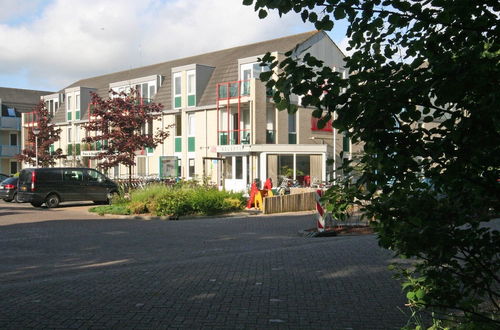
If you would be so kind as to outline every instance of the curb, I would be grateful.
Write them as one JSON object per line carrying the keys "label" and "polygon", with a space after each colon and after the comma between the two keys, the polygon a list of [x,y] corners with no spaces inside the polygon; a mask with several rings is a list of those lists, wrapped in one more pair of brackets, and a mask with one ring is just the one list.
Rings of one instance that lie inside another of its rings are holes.
{"label": "curb", "polygon": [[[249,210],[251,211],[246,211],[234,213],[223,214],[208,216],[210,215],[196,216],[183,216],[179,217],[167,216],[138,215],[120,215],[106,214],[100,216],[104,217],[108,217],[116,219],[141,220],[147,221],[158,220],[167,221],[190,220],[204,219],[219,218],[238,218],[256,216],[262,215],[262,211]],[[87,212],[94,215],[98,215],[97,213],[91,212],[87,211]]]}

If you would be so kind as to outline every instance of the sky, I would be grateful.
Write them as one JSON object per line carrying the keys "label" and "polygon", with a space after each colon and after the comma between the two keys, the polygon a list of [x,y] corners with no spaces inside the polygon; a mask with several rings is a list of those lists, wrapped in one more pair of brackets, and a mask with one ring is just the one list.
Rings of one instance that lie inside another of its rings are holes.
{"label": "sky", "polygon": [[[31,89],[47,91],[57,91],[80,79],[152,64],[203,53],[314,30],[313,24],[303,22],[296,13],[281,17],[272,12],[266,19],[260,20],[252,7],[242,5],[242,0],[12,0],[0,0],[0,87]],[[345,36],[346,22],[338,22],[328,35],[344,50],[348,42]]]}

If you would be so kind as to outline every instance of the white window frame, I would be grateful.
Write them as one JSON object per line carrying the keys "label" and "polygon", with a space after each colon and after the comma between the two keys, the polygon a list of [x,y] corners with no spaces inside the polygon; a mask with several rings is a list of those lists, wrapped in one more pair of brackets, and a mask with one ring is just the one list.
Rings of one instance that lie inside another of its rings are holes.
{"label": "white window frame", "polygon": [[75,108],[77,111],[80,110],[80,94],[76,94],[75,96],[75,100],[76,104],[75,103]]}
{"label": "white window frame", "polygon": [[[177,72],[173,74],[172,84],[173,88],[172,87],[173,95],[173,108],[177,109],[182,107],[182,72]],[[181,97],[181,105],[180,107],[176,107],[175,104],[175,98],[177,97]],[[178,86],[180,89],[180,93],[176,93],[176,90]],[[180,79],[179,84],[176,83],[176,79],[178,78]]]}
{"label": "white window frame", "polygon": [[187,134],[190,138],[191,137],[195,136],[196,127],[195,118],[195,113],[193,112],[189,112],[191,113],[187,113]]}
{"label": "white window frame", "polygon": [[72,143],[72,127],[68,127],[67,130],[67,141],[68,145],[70,143]]}
{"label": "white window frame", "polygon": [[[196,71],[194,70],[190,70],[186,72],[186,88],[188,100],[189,100],[189,96],[190,96],[194,95],[196,100]],[[192,85],[190,85],[190,77],[193,77]],[[188,104],[188,107],[193,107],[196,105],[189,106]]]}

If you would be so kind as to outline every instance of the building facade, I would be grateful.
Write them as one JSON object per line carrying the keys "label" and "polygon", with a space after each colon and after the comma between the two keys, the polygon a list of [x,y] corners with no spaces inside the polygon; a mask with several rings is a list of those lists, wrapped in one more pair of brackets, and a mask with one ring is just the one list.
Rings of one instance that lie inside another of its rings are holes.
{"label": "building facade", "polygon": [[21,164],[16,160],[16,155],[20,153],[22,144],[21,133],[21,114],[31,112],[40,100],[40,97],[51,92],[0,87],[0,173],[9,174],[14,174],[19,171]]}
{"label": "building facade", "polygon": [[[88,145],[81,142],[86,135],[81,125],[89,120],[90,93],[94,92],[104,98],[110,97],[109,90],[119,92],[134,89],[138,90],[143,101],[161,103],[165,107],[160,121],[155,121],[150,130],[169,129],[171,136],[155,149],[138,150],[134,172],[135,176],[181,177],[187,179],[206,179],[213,183],[231,190],[244,190],[256,178],[263,180],[270,177],[276,186],[284,175],[305,184],[324,181],[333,178],[333,166],[327,164],[327,159],[334,159],[339,165],[342,150],[347,157],[352,153],[350,140],[336,133],[330,125],[318,130],[317,121],[311,118],[312,109],[300,107],[300,96],[292,98],[299,106],[297,113],[291,116],[285,111],[278,111],[264,84],[258,78],[260,73],[267,68],[259,66],[258,59],[268,52],[283,60],[285,52],[293,50],[296,57],[301,58],[308,52],[342,74],[347,75],[343,60],[344,55],[325,32],[314,31],[157,64],[77,81],[58,93],[43,95],[44,99],[53,116],[53,123],[62,129],[61,139],[52,147],[62,149],[68,158],[59,161],[58,166],[82,166],[97,167],[97,161],[90,158],[106,145]],[[107,173],[111,178],[125,177],[128,173],[125,167],[117,166]],[[23,127],[27,130],[33,126],[33,116],[26,114],[23,118]]]}

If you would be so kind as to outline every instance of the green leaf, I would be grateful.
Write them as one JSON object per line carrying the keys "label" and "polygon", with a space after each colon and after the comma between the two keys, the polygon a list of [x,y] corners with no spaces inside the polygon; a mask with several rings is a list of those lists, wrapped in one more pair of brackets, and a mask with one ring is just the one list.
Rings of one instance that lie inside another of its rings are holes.
{"label": "green leaf", "polygon": [[254,0],[243,0],[243,5],[248,6],[252,5],[253,1]]}
{"label": "green leaf", "polygon": [[258,15],[259,18],[262,19],[266,17],[267,17],[268,14],[266,10],[262,9],[260,9]]}
{"label": "green leaf", "polygon": [[340,20],[344,18],[345,18],[346,14],[344,9],[341,7],[336,7],[334,11],[334,16],[336,20]]}

